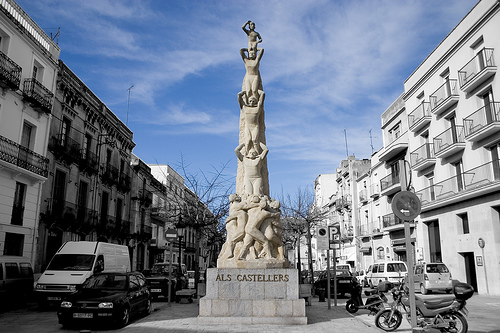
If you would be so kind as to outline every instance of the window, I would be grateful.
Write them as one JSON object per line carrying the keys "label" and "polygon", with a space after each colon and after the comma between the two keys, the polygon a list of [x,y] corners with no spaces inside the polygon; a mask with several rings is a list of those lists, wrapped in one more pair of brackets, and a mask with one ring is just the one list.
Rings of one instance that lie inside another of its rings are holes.
{"label": "window", "polygon": [[67,143],[71,126],[71,122],[69,119],[65,118],[64,118],[61,125],[61,129],[60,136],[61,146],[65,147]]}
{"label": "window", "polygon": [[495,181],[496,180],[500,180],[500,143],[499,143],[491,147],[490,147],[490,148],[492,160],[493,173]]}
{"label": "window", "polygon": [[24,242],[24,235],[22,234],[6,232],[5,235],[4,247],[3,254],[6,255],[22,256],[23,254]]}
{"label": "window", "polygon": [[20,272],[20,276],[23,277],[29,277],[33,275],[33,271],[31,265],[28,263],[20,263],[19,266]]}
{"label": "window", "polygon": [[468,215],[467,213],[463,213],[461,214],[457,214],[458,218],[459,217],[461,224],[462,233],[465,234],[469,234],[470,232],[469,226]]}
{"label": "window", "polygon": [[84,155],[83,156],[82,155],[83,159],[88,159],[89,155],[89,154],[91,151],[92,136],[88,134],[86,134],[84,138],[83,147],[82,151]]}
{"label": "window", "polygon": [[486,119],[486,124],[489,124],[496,120],[498,120],[495,113],[495,105],[493,104],[494,100],[493,95],[491,89],[490,89],[485,93],[481,96],[485,110],[484,108],[484,115]]}
{"label": "window", "polygon": [[455,173],[457,182],[457,189],[459,192],[464,190],[463,170],[463,165],[462,160],[460,160],[454,164],[453,165],[455,169]]}
{"label": "window", "polygon": [[[378,249],[377,247],[377,259],[384,259],[385,255],[385,252],[383,247],[379,247]],[[376,266],[377,265],[374,265],[374,270]]]}
{"label": "window", "polygon": [[33,64],[32,74],[32,78],[36,79],[37,81],[42,82],[43,80],[44,68],[39,62],[35,60]]}
{"label": "window", "polygon": [[435,200],[436,196],[435,198],[434,178],[434,174],[433,172],[426,175],[424,176],[426,177],[429,189],[430,200],[432,201]]}
{"label": "window", "polygon": [[8,279],[12,279],[21,277],[20,276],[19,271],[17,263],[5,263],[6,277]]}
{"label": "window", "polygon": [[25,122],[23,125],[21,140],[20,144],[24,147],[30,149],[32,148],[31,141],[32,143],[32,138],[33,126],[30,124]]}
{"label": "window", "polygon": [[14,199],[12,211],[11,224],[23,226],[24,205],[26,193],[26,188],[27,188],[26,184],[21,183],[16,181],[16,186],[14,195]]}
{"label": "window", "polygon": [[383,265],[386,265],[382,263],[382,264],[377,265],[379,266],[378,268],[378,272],[381,273],[385,272],[385,266]]}
{"label": "window", "polygon": [[398,124],[389,130],[389,141],[392,142],[394,141],[401,136],[401,123],[398,123]]}

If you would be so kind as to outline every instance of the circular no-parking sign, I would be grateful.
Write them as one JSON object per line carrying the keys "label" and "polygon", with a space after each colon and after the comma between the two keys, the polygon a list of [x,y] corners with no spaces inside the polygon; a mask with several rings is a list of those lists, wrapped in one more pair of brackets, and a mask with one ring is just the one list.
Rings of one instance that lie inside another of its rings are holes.
{"label": "circular no-parking sign", "polygon": [[421,203],[419,199],[413,192],[406,191],[402,191],[393,196],[391,206],[392,210],[395,215],[399,218],[405,221],[409,221],[414,219],[420,214],[421,210]]}

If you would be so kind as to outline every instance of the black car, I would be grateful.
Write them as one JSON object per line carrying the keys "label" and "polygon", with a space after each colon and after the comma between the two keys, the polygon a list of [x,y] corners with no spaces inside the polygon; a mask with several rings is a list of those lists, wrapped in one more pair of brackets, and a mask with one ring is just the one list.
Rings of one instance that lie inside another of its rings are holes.
{"label": "black car", "polygon": [[[352,288],[351,283],[353,276],[349,270],[336,270],[337,288],[337,294],[339,294],[343,297],[347,293],[351,293]],[[327,284],[327,271],[322,271],[314,283],[315,292],[318,293],[323,290],[326,296]],[[331,293],[331,297],[335,296],[334,295],[334,271],[330,269],[330,277],[331,285],[330,283]]]}
{"label": "black car", "polygon": [[[176,291],[187,288],[188,285],[187,272],[185,265],[179,266],[178,264],[160,263],[155,263],[146,278],[151,290],[152,297],[156,300],[159,296],[168,297],[169,293],[169,280],[170,282],[170,286],[172,298],[171,299],[173,302],[175,299]],[[171,274],[169,273],[169,269],[171,269]]]}
{"label": "black car", "polygon": [[151,294],[149,287],[143,274],[139,272],[112,272],[95,274],[87,279],[79,290],[65,298],[61,303],[57,312],[59,323],[65,326],[78,323],[113,323],[120,326],[126,326],[129,322],[130,318],[138,314],[146,315],[152,312]]}

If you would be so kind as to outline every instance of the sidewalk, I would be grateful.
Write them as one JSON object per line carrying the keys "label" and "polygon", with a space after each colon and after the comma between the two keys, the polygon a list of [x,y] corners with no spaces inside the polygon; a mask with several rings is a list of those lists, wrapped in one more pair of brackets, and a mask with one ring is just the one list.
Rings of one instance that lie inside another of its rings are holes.
{"label": "sidewalk", "polygon": [[182,332],[236,332],[238,333],[249,332],[329,332],[336,331],[344,333],[354,332],[359,333],[377,333],[384,332],[375,327],[374,320],[374,315],[365,320],[362,316],[352,316],[345,309],[345,301],[348,299],[339,299],[337,307],[333,306],[333,299],[331,309],[328,309],[327,302],[319,302],[318,298],[312,298],[312,306],[306,306],[306,314],[308,318],[308,325],[234,325],[198,324],[197,320],[198,312],[198,300],[191,304],[179,304],[173,303],[169,309],[167,303],[158,302],[153,303],[156,310],[150,315],[134,322],[120,331],[131,333],[142,333],[146,331],[149,333]]}

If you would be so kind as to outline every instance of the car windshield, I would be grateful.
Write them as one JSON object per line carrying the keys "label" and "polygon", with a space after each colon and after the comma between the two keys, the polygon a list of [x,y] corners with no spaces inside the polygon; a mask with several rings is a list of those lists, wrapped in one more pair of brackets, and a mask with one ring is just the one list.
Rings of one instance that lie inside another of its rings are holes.
{"label": "car windshield", "polygon": [[154,264],[151,271],[152,274],[163,274],[168,275],[169,273],[169,266],[171,266],[172,272],[174,276],[177,275],[178,269],[179,268],[175,265],[165,264]]}
{"label": "car windshield", "polygon": [[446,265],[442,264],[428,264],[426,267],[426,273],[449,273],[449,271]]}
{"label": "car windshield", "polygon": [[90,271],[93,266],[95,255],[75,254],[56,254],[51,261],[46,270],[55,270],[78,271]]}
{"label": "car windshield", "polygon": [[114,274],[103,274],[99,275],[95,275],[86,280],[82,287],[85,289],[97,289],[118,290],[125,290],[127,286],[127,279],[126,275]]}

